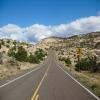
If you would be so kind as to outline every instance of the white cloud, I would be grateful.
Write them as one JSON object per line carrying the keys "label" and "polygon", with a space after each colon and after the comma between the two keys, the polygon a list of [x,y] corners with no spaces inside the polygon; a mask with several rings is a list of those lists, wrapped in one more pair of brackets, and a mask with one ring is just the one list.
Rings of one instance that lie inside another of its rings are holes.
{"label": "white cloud", "polygon": [[98,13],[99,17],[100,15],[100,10]]}
{"label": "white cloud", "polygon": [[52,31],[50,30],[49,26],[39,25],[40,24],[35,24],[31,26],[26,28],[26,32],[28,33],[36,39],[40,40],[48,36],[51,36],[52,35]]}
{"label": "white cloud", "polygon": [[100,16],[91,16],[89,17],[78,19],[77,20],[72,22],[68,24],[64,24],[52,26],[41,25],[39,24],[34,24],[31,26],[26,27],[22,28],[16,25],[10,24],[4,26],[0,28],[0,38],[9,38],[22,41],[26,41],[35,42],[40,40],[46,37],[53,36],[66,36],[66,37],[78,34],[82,34],[90,32],[99,31],[100,31]]}
{"label": "white cloud", "polygon": [[0,28],[0,32],[1,31],[4,33],[10,33],[8,34],[16,33],[20,33],[21,32],[21,28],[19,26],[11,24],[7,24],[9,25],[3,26],[4,27]]}

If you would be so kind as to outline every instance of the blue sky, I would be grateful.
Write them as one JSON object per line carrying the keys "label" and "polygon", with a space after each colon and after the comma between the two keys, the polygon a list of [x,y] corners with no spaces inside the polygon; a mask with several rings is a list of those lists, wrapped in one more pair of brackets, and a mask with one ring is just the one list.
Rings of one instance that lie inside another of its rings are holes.
{"label": "blue sky", "polygon": [[86,33],[100,31],[100,0],[0,0],[0,38],[8,38],[20,41],[26,41],[34,43],[44,38],[51,36],[67,37],[80,34],[84,34]]}
{"label": "blue sky", "polygon": [[96,16],[100,10],[100,0],[0,0],[0,27],[2,26],[10,23],[18,25],[22,27],[25,27],[34,24],[54,25],[63,24],[68,23],[80,18],[91,16]]}

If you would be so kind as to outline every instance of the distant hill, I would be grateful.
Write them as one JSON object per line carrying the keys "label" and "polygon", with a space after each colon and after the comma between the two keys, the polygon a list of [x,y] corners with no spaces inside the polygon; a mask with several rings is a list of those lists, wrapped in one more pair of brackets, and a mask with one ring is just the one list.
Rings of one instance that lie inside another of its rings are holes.
{"label": "distant hill", "polygon": [[81,47],[85,47],[87,46],[95,48],[98,48],[99,50],[100,46],[100,32],[91,32],[93,33],[89,33],[80,35],[75,35],[67,38],[61,37],[56,37],[54,36],[46,38],[43,39],[34,45],[26,42],[20,42],[15,40],[7,39],[0,39],[0,52],[4,52],[3,51],[7,53],[7,52],[9,49],[10,48],[14,46],[14,45],[18,46],[22,46],[29,52],[35,53],[33,52],[38,48],[43,48],[43,49],[47,48],[47,49],[51,46],[64,46],[68,47],[68,46],[72,47],[74,46],[78,46],[80,45]]}
{"label": "distant hill", "polygon": [[62,45],[64,46],[65,45],[67,46],[65,47],[70,46],[79,46],[79,45],[84,47],[89,46],[91,46],[95,48],[100,48],[99,43],[100,45],[100,32],[91,32],[93,33],[89,33],[80,35],[75,35],[67,38],[59,37],[53,37],[55,36],[51,37],[45,38],[40,41],[36,44],[38,46],[36,47],[45,48],[50,48],[48,47],[53,46],[56,45],[54,46]]}
{"label": "distant hill", "polygon": [[[81,35],[75,35],[67,38],[61,37],[54,37],[54,36],[46,38],[43,39],[34,45],[26,42],[20,42],[15,40],[7,39],[0,39],[0,72],[1,74],[0,78],[2,75],[7,76],[3,74],[5,73],[9,73],[7,75],[12,72],[17,73],[18,70],[22,68],[26,69],[31,68],[32,65],[31,65],[27,63],[20,63],[13,58],[8,56],[8,51],[12,49],[12,48],[17,50],[15,52],[17,51],[18,47],[22,46],[27,52],[29,56],[30,54],[30,53],[34,55],[34,53],[38,48],[39,50],[39,48],[44,50],[44,51],[48,52],[48,49],[51,48],[55,49],[57,54],[58,54],[59,57],[69,57],[71,60],[73,65],[74,65],[76,58],[76,49],[77,47],[81,47],[82,49],[82,56],[83,58],[89,55],[89,56],[92,55],[96,55],[98,59],[97,59],[99,63],[100,61],[100,32],[91,32],[93,33],[89,33]],[[30,67],[25,68],[24,64],[25,65],[30,66]],[[12,69],[7,69],[9,68],[8,66],[12,67],[10,68]],[[16,71],[13,71],[14,70]]]}

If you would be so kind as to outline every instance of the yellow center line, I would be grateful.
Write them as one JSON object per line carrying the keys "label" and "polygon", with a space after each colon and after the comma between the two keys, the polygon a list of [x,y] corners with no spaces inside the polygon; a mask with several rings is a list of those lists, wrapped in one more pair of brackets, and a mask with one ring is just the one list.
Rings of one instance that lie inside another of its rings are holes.
{"label": "yellow center line", "polygon": [[43,81],[47,75],[49,68],[50,67],[48,67],[44,75],[39,84],[32,97],[31,100],[37,100],[39,96],[39,94],[37,97],[37,94],[43,82]]}
{"label": "yellow center line", "polygon": [[38,100],[39,96],[40,95],[36,95],[36,96],[35,100]]}

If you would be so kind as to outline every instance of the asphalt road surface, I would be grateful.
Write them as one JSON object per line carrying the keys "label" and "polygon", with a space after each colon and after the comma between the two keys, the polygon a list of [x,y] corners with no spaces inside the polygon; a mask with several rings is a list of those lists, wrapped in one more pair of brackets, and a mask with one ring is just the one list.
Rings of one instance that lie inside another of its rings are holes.
{"label": "asphalt road surface", "polygon": [[70,75],[66,72],[64,72],[58,64],[57,59],[56,61],[56,56],[54,52],[55,51],[50,51],[48,57],[42,65],[31,71],[25,73],[17,78],[16,78],[5,83],[0,86],[0,100],[100,100],[99,98],[98,98],[93,94],[85,88],[83,87],[72,78],[74,77],[70,77]]}

